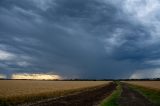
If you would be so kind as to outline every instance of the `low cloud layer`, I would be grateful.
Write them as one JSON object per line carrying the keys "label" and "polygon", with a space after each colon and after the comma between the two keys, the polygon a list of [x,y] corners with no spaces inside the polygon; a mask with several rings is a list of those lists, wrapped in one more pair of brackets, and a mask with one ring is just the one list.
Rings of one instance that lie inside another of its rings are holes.
{"label": "low cloud layer", "polygon": [[[10,79],[13,73],[28,73],[32,74],[37,73],[53,73],[61,76],[65,78],[131,78],[139,73],[148,73],[144,76],[150,77],[151,73],[160,68],[159,60],[160,58],[160,52],[159,48],[160,44],[160,4],[160,0],[119,0],[114,1],[106,0],[52,0],[1,0],[0,3],[0,74],[6,75]],[[159,73],[152,77],[160,77]]]}

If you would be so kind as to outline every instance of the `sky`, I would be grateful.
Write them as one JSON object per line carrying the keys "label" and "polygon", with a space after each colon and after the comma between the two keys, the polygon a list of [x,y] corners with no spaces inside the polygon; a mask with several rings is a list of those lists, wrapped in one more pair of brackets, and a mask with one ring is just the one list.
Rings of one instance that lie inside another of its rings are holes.
{"label": "sky", "polygon": [[107,79],[114,78],[112,79],[123,78],[160,78],[160,4],[160,0],[0,0],[0,78],[11,78],[22,75],[25,76],[34,75],[38,76],[43,74],[56,76],[56,78],[82,78]]}

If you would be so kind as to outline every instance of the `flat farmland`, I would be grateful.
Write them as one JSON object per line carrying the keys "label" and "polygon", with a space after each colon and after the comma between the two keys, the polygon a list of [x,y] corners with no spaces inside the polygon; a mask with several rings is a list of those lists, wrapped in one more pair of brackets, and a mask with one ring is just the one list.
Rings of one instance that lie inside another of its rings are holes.
{"label": "flat farmland", "polygon": [[[79,103],[83,103],[82,101],[86,101],[90,104],[94,103],[101,100],[102,99],[106,96],[110,94],[115,88],[116,85],[111,81],[49,81],[31,80],[0,80],[0,106],[15,106],[20,105],[31,106],[28,104],[34,105],[40,102],[40,103],[43,102],[44,103],[49,100],[52,100],[51,103],[54,103],[55,99],[64,97],[68,99],[69,98],[71,102],[69,103],[76,103],[77,105],[77,100],[80,100],[81,102]],[[59,101],[58,99],[59,103],[61,103],[60,99]],[[97,96],[96,98],[94,97]],[[48,106],[48,102],[47,105]]]}
{"label": "flat farmland", "polygon": [[92,87],[109,83],[109,81],[44,81],[28,80],[0,80],[0,97],[6,97],[4,98],[12,97],[28,95],[37,94],[53,92],[67,91],[68,90],[84,88]]}
{"label": "flat farmland", "polygon": [[156,89],[160,89],[160,81],[125,81],[126,83],[131,84],[132,84],[145,87],[147,88]]}
{"label": "flat farmland", "polygon": [[98,106],[96,105],[103,106],[132,106],[130,105],[137,106],[160,106],[160,101],[159,103],[160,95],[160,81],[121,81],[123,82],[117,81],[51,81],[29,80],[0,80],[0,106]]}

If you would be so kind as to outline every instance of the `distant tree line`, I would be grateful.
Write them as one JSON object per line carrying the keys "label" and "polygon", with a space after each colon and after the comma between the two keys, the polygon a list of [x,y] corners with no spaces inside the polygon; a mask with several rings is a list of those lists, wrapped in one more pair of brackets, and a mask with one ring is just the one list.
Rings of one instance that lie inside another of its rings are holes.
{"label": "distant tree line", "polygon": [[[146,78],[142,79],[59,79],[47,80],[50,81],[160,81],[160,78]],[[0,80],[33,80],[31,79],[10,79],[0,78]],[[46,79],[41,79],[44,80]]]}

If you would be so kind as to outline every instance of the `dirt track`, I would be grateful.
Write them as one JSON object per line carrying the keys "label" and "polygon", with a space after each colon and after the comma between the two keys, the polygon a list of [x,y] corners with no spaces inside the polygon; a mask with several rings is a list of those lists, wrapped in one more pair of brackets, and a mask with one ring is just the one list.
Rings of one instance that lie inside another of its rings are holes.
{"label": "dirt track", "polygon": [[122,86],[122,90],[123,90],[120,98],[118,102],[119,106],[154,106],[151,102],[139,93],[136,91],[131,89],[127,86],[128,85],[123,83]]}
{"label": "dirt track", "polygon": [[[106,85],[105,85],[101,87],[96,87],[96,88],[85,91],[70,95],[62,97],[60,97],[56,99],[55,98],[46,100],[40,101],[36,103],[25,105],[21,105],[24,106],[94,106],[98,105],[101,101],[112,93],[116,88],[116,83],[111,83]],[[129,88],[127,84],[123,83],[122,84],[122,92],[117,102],[118,104],[118,106],[154,106],[151,102],[142,95],[136,91],[132,89]]]}
{"label": "dirt track", "polygon": [[116,85],[115,83],[111,83],[102,87],[97,88],[92,90],[81,92],[77,94],[73,95],[71,95],[63,97],[53,100],[40,102],[40,103],[29,105],[30,106],[93,106],[95,105],[105,98],[110,94],[112,93],[112,91],[116,89]]}

